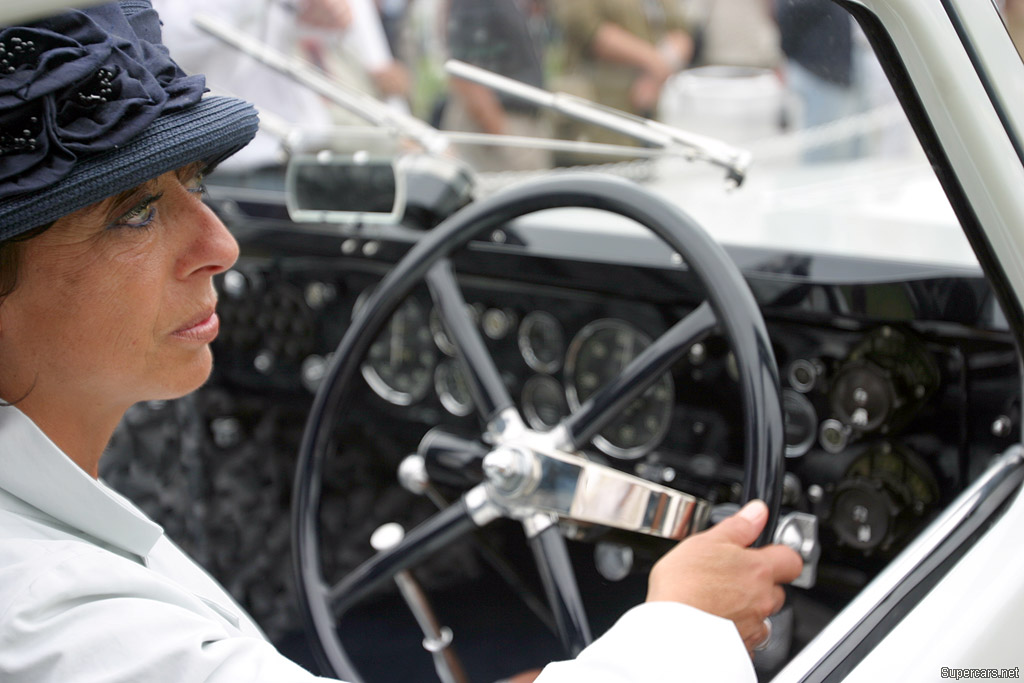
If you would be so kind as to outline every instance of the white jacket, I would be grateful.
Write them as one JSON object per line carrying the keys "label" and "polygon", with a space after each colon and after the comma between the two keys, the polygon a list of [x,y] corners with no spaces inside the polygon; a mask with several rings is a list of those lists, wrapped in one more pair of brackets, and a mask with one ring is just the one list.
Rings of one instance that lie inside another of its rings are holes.
{"label": "white jacket", "polygon": [[[222,587],[163,535],[163,529],[117,493],[87,475],[16,407],[0,407],[0,681],[7,683],[295,683],[322,681],[282,656]],[[637,681],[755,681],[754,671],[733,623],[679,604],[651,603],[634,608],[575,660],[551,664],[544,670],[539,683],[623,683]]]}

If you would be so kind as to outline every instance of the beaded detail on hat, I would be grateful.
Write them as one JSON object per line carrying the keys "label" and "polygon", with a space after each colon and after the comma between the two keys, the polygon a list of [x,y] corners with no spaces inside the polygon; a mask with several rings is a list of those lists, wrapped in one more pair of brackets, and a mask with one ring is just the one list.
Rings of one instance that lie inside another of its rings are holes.
{"label": "beaded detail on hat", "polygon": [[9,74],[13,74],[19,66],[31,60],[35,60],[37,51],[35,41],[31,40],[24,40],[18,36],[14,36],[8,41],[0,41],[0,72]]}
{"label": "beaded detail on hat", "polygon": [[81,88],[77,94],[78,102],[84,106],[97,105],[109,102],[114,96],[113,82],[114,72],[106,68],[102,68],[98,70],[93,78]]}
{"label": "beaded detail on hat", "polygon": [[[117,5],[97,8],[95,17],[88,11],[74,11],[24,27],[0,28],[0,39],[8,65],[0,78],[0,127],[8,132],[0,159],[0,198],[37,191],[65,177],[80,159],[119,147],[143,131],[162,113],[197,104],[205,88],[204,79],[184,75],[164,52],[135,37],[135,32]],[[34,132],[30,137],[22,134],[25,129]],[[37,125],[28,125],[37,118]]]}
{"label": "beaded detail on hat", "polygon": [[[29,115],[19,126],[17,122],[0,131],[0,155],[34,150],[37,145],[37,137],[41,130],[41,125],[39,117]],[[0,41],[0,74],[13,74],[24,64],[37,59],[35,40],[24,40],[18,36],[13,36],[8,40]]]}
{"label": "beaded detail on hat", "polygon": [[41,131],[39,116],[28,116],[22,124],[20,132],[18,124],[14,125],[14,131],[0,131],[0,156],[10,153],[20,153],[33,150],[37,147],[37,136]]}
{"label": "beaded detail on hat", "polygon": [[81,10],[74,10],[25,25],[0,26],[0,240],[11,237],[198,160],[213,164],[234,153],[253,137],[258,122],[250,104],[229,98],[204,98],[205,78],[187,75],[175,64],[160,41],[160,21],[149,0],[124,0]]}

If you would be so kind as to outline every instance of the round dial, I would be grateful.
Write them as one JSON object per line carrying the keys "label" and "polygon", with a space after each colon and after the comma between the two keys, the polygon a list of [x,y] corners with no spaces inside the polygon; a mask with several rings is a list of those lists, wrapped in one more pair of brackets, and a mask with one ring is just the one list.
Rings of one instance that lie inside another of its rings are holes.
{"label": "round dial", "polygon": [[524,360],[530,368],[536,371],[550,374],[556,372],[561,366],[565,350],[565,339],[561,325],[555,317],[543,311],[536,311],[526,315],[518,329],[518,344]]}
{"label": "round dial", "polygon": [[929,467],[917,454],[903,446],[883,441],[868,450],[850,465],[844,477],[836,486],[829,522],[844,545],[869,553],[878,550],[883,552],[896,550],[908,539],[913,529],[925,521],[927,512],[938,500],[938,485]]}
{"label": "round dial", "polygon": [[802,394],[790,389],[782,390],[785,431],[785,452],[787,457],[795,458],[805,455],[814,443],[818,433],[818,420],[817,413],[812,403]]}
{"label": "round dial", "polygon": [[522,393],[522,403],[524,415],[529,425],[536,430],[545,431],[555,427],[569,412],[564,390],[561,384],[550,375],[535,375],[525,382]]}
{"label": "round dial", "polygon": [[[649,337],[623,320],[604,319],[588,324],[575,337],[570,345],[566,361],[567,395],[570,406],[574,411],[602,387],[621,373],[625,367],[652,342]],[[637,458],[649,451],[663,438],[668,429],[673,405],[674,387],[670,374],[666,373],[643,394],[625,407],[621,414],[594,438],[594,445],[609,455],[622,458]]]}
{"label": "round dial", "polygon": [[437,356],[424,307],[414,299],[408,299],[397,310],[385,328],[369,348],[367,360],[362,367],[363,376],[376,393],[386,400],[397,405],[410,405],[422,399],[430,389]]}
{"label": "round dial", "polygon": [[434,378],[436,392],[441,403],[451,414],[461,417],[471,413],[474,405],[465,376],[464,372],[456,359],[444,359],[436,368]]}

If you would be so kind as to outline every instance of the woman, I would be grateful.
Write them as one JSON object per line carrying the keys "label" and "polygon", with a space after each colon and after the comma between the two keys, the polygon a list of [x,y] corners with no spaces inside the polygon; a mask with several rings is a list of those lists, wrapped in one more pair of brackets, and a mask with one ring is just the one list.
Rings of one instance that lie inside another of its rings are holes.
{"label": "woman", "polygon": [[[126,0],[24,26],[0,28],[0,396],[6,404],[0,408],[0,679],[7,683],[51,681],[298,682],[318,679],[279,655],[227,593],[164,536],[160,527],[95,478],[102,451],[126,408],[138,401],[179,397],[203,383],[211,370],[210,342],[218,332],[212,277],[228,268],[238,255],[234,239],[201,200],[203,171],[243,146],[255,134],[256,118],[250,105],[228,98],[203,98],[203,79],[182,74],[159,43],[159,19],[146,0]],[[763,618],[780,607],[784,598],[780,585],[800,573],[800,560],[786,548],[746,549],[766,522],[765,506],[755,504],[707,533],[693,537],[663,559],[652,574],[648,605],[638,607],[576,661],[549,666],[540,680],[643,680],[675,675],[692,650],[694,676],[754,680],[744,649],[766,638]]]}

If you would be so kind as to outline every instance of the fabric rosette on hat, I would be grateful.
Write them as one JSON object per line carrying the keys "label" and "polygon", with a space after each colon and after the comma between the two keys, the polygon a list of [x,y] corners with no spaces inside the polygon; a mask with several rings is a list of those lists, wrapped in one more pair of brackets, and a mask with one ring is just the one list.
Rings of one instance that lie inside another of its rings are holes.
{"label": "fabric rosette on hat", "polygon": [[74,10],[24,26],[0,27],[0,239],[5,239],[197,160],[214,164],[244,146],[254,136],[258,120],[250,104],[232,98],[204,97],[205,78],[183,74],[160,42],[159,19],[147,0],[125,0],[84,10]]}

